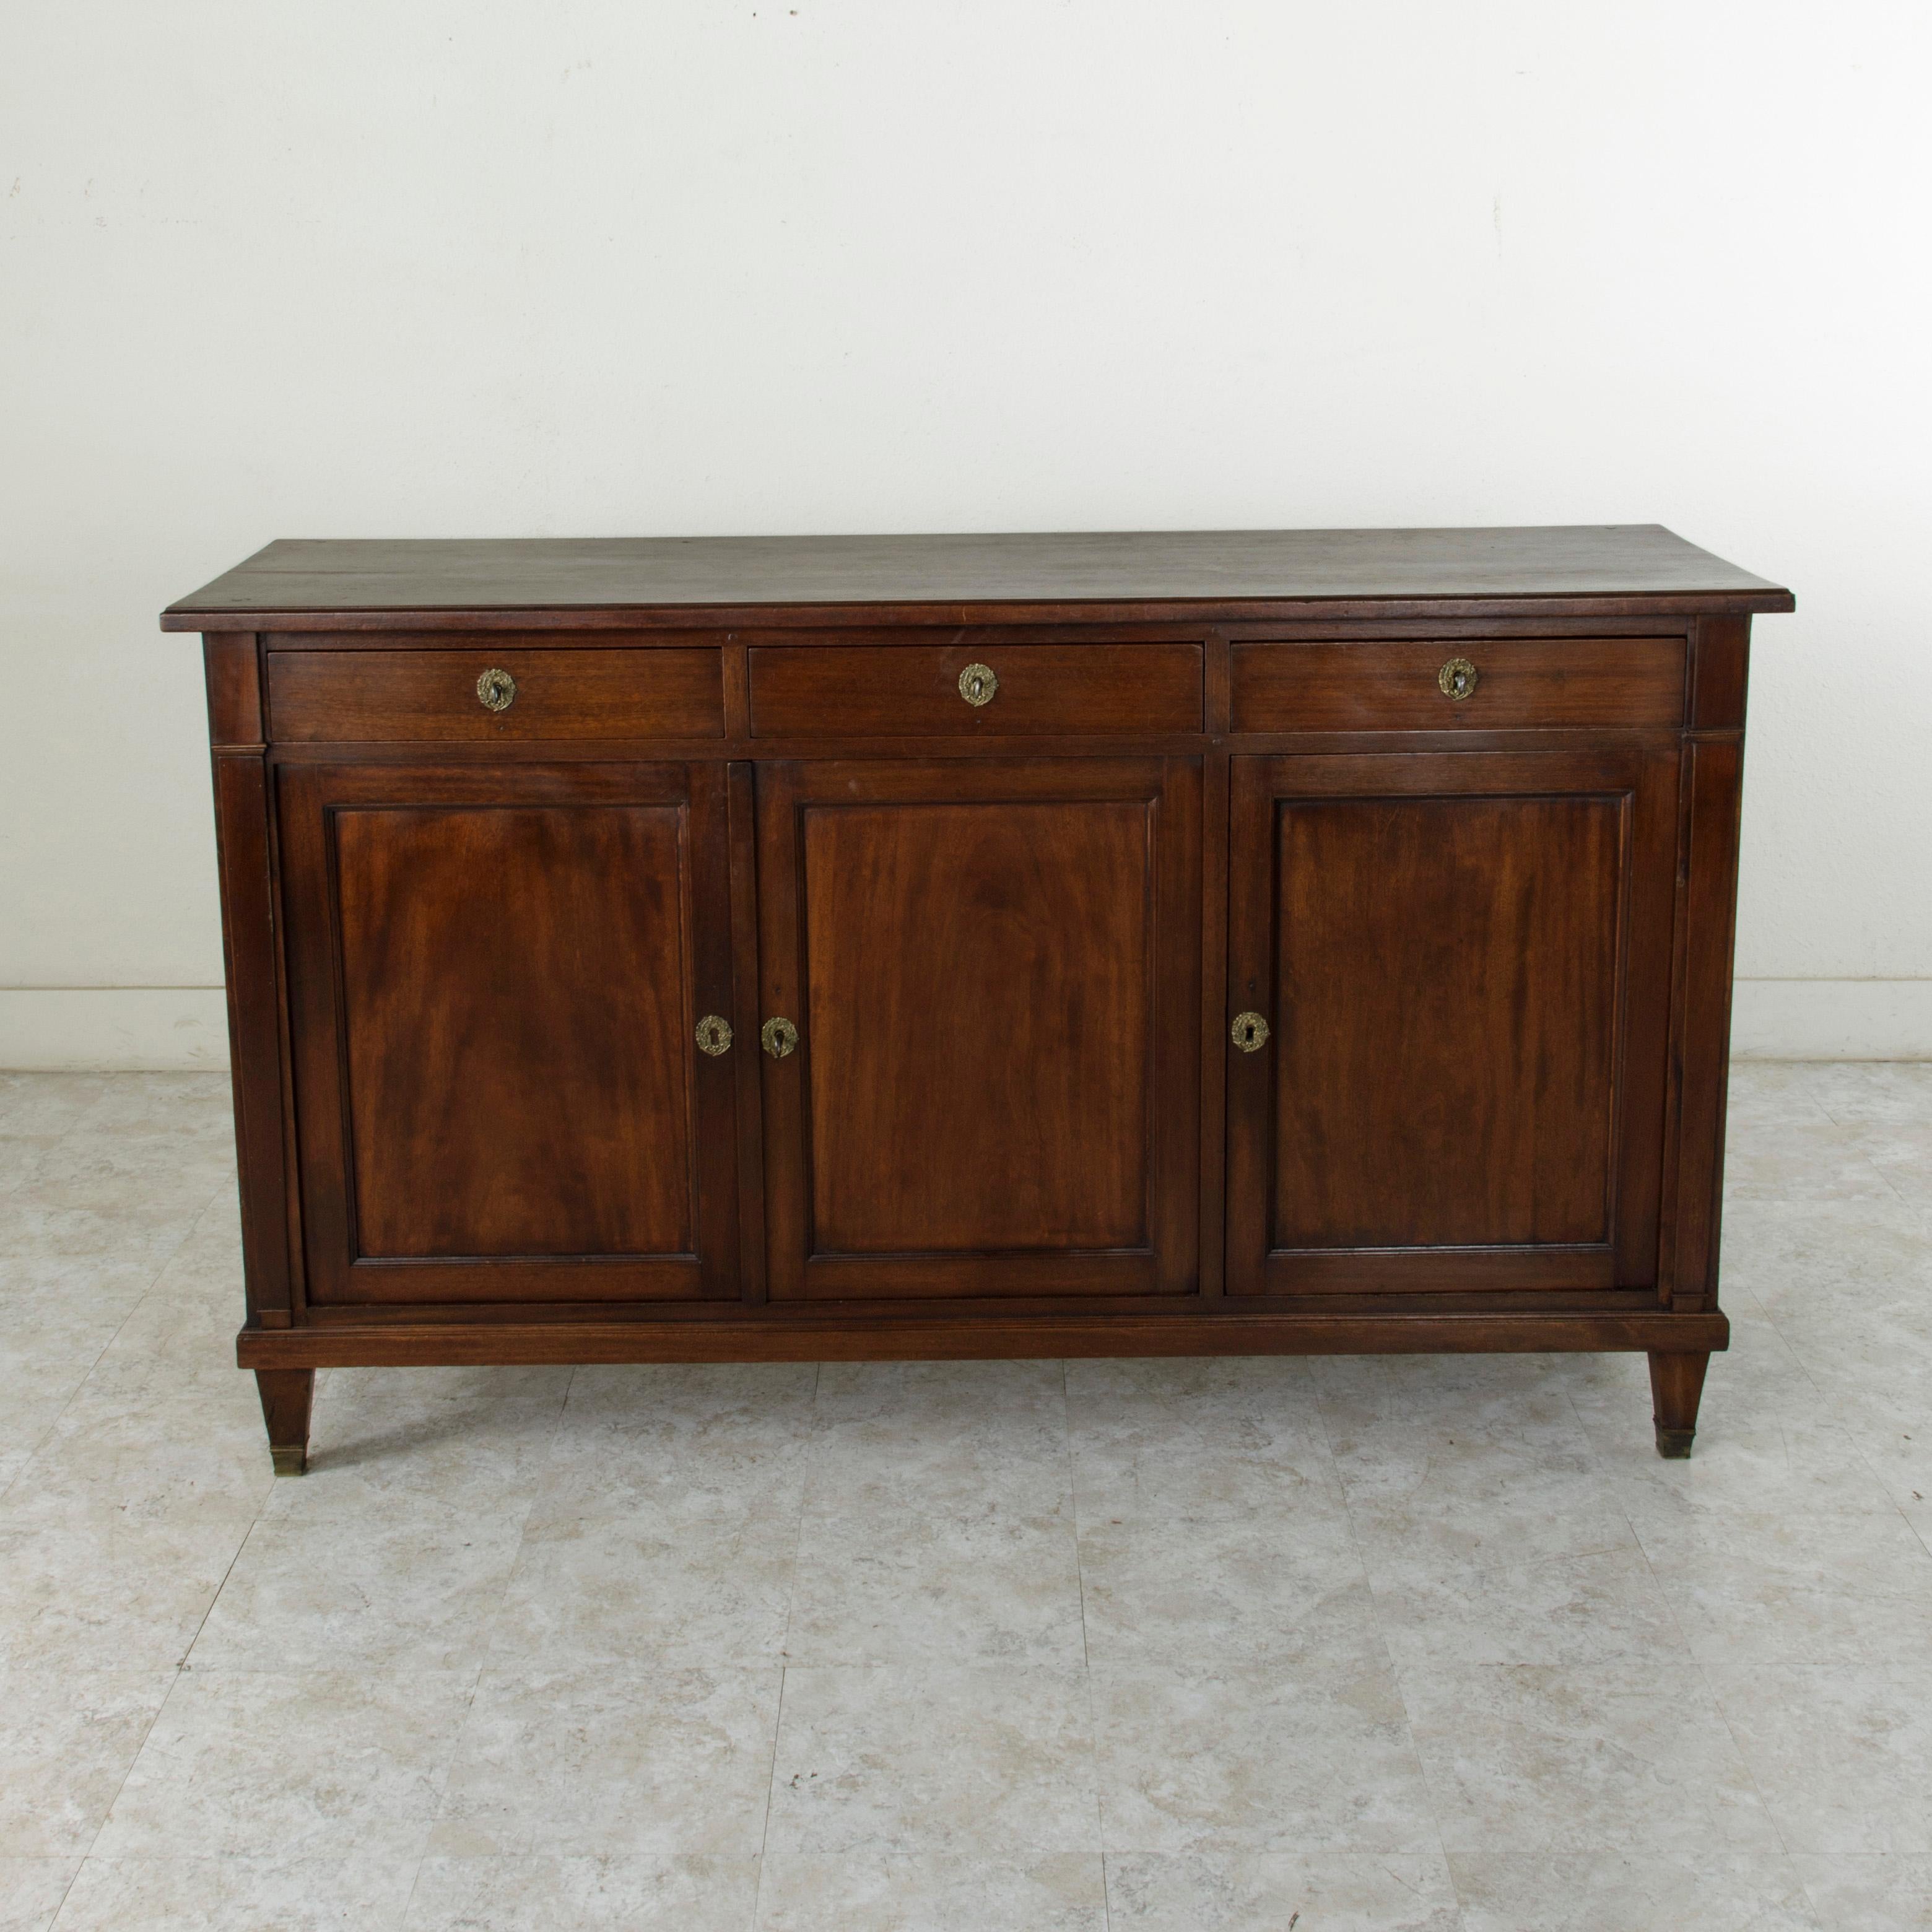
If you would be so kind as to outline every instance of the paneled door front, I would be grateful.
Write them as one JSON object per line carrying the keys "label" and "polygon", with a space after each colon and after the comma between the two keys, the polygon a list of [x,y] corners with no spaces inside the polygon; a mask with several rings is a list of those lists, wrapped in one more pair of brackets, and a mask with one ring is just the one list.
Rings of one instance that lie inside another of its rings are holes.
{"label": "paneled door front", "polygon": [[774,764],[758,770],[760,968],[768,1047],[764,1064],[769,1280],[774,1299],[1175,1294],[1194,1286],[1198,1206],[1199,766],[1192,760],[1094,759]]}
{"label": "paneled door front", "polygon": [[1453,1290],[1600,1291],[1655,1284],[1674,896],[1677,752],[1634,746],[1559,752],[1236,758],[1232,765],[1228,1044],[1228,1292],[1272,1294]]}
{"label": "paneled door front", "polygon": [[588,1303],[736,1294],[735,1131],[730,1053],[700,1050],[700,1020],[733,1013],[722,765],[286,764],[278,794],[308,1295],[314,1304]]}

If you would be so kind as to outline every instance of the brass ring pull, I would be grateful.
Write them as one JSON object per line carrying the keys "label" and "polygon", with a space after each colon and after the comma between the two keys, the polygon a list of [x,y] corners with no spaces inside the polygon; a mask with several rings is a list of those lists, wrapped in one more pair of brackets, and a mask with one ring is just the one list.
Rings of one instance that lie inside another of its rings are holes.
{"label": "brass ring pull", "polygon": [[496,667],[484,670],[476,681],[476,694],[483,707],[493,712],[500,712],[508,709],[517,695],[517,682],[508,671]]}
{"label": "brass ring pull", "polygon": [[1237,1016],[1231,1025],[1231,1038],[1234,1046],[1244,1052],[1251,1054],[1261,1049],[1270,1037],[1270,1029],[1265,1018],[1258,1012],[1246,1011]]}
{"label": "brass ring pull", "polygon": [[961,695],[969,705],[979,708],[991,702],[999,688],[999,680],[991,667],[976,662],[968,664],[961,673],[957,683]]}
{"label": "brass ring pull", "polygon": [[696,1042],[700,1051],[710,1057],[720,1057],[728,1052],[734,1042],[734,1030],[727,1020],[718,1015],[707,1015],[699,1020],[695,1030]]}
{"label": "brass ring pull", "polygon": [[797,1047],[800,1037],[796,1028],[789,1019],[780,1017],[767,1020],[761,1028],[760,1039],[764,1051],[775,1060],[781,1060],[791,1054]]}
{"label": "brass ring pull", "polygon": [[1455,656],[1444,663],[1438,674],[1438,686],[1444,694],[1456,702],[1466,699],[1474,692],[1480,677],[1475,665],[1466,657]]}

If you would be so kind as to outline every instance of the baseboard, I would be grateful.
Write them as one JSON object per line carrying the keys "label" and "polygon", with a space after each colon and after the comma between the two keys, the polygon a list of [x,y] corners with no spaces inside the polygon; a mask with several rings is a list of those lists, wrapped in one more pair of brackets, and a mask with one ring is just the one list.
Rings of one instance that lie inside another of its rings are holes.
{"label": "baseboard", "polygon": [[[92,988],[0,988],[0,1069],[47,1070],[222,1070],[228,1064],[225,996],[220,987]],[[1932,980],[1787,980],[1747,979],[1736,982],[1732,1044],[1736,1058],[1786,1060],[1932,1060]]]}
{"label": "baseboard", "polygon": [[225,1070],[229,1062],[226,998],[223,987],[0,988],[0,1068],[18,1070]]}
{"label": "baseboard", "polygon": [[1912,1060],[1932,1060],[1932,978],[1887,980],[1807,980],[1739,979],[1734,991],[1732,1042],[1734,1059]]}

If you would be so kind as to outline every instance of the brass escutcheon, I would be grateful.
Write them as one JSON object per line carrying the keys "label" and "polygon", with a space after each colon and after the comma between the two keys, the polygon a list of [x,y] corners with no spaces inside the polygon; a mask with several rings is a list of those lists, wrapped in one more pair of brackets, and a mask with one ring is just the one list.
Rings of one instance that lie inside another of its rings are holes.
{"label": "brass escutcheon", "polygon": [[1231,1028],[1231,1040],[1238,1049],[1248,1054],[1258,1051],[1270,1037],[1270,1029],[1264,1017],[1258,1012],[1247,1010],[1235,1016]]}
{"label": "brass escutcheon", "polygon": [[508,710],[517,695],[517,684],[509,672],[499,668],[492,668],[484,671],[478,679],[476,688],[478,698],[485,709],[495,713]]}
{"label": "brass escutcheon", "polygon": [[706,1015],[698,1022],[695,1030],[696,1041],[700,1050],[710,1057],[719,1057],[728,1052],[734,1041],[734,1030],[726,1019],[718,1015]]}
{"label": "brass escutcheon", "polygon": [[969,705],[979,708],[991,702],[998,690],[998,679],[991,667],[976,662],[968,664],[961,673],[957,683],[961,695]]}
{"label": "brass escutcheon", "polygon": [[1473,693],[1480,679],[1475,665],[1466,658],[1456,656],[1444,664],[1438,675],[1438,686],[1445,696],[1456,702],[1466,699]]}
{"label": "brass escutcheon", "polygon": [[797,1047],[800,1036],[796,1028],[789,1019],[779,1017],[767,1020],[761,1028],[760,1037],[764,1048],[774,1060],[781,1060],[791,1054]]}

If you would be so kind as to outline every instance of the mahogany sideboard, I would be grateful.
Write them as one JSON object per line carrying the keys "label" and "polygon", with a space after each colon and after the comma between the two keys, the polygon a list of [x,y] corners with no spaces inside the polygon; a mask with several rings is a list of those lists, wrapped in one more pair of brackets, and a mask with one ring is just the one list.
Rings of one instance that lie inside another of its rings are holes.
{"label": "mahogany sideboard", "polygon": [[1647,1351],[1661,1453],[1688,1454],[1708,1354],[1726,1346],[1717,1264],[1748,624],[1792,596],[1653,526],[1497,530],[627,541],[278,542],[164,614],[163,628],[203,634],[223,903],[247,1293],[238,1360],[256,1373],[276,1468],[304,1466],[314,1370],[326,1365],[1565,1349]]}

